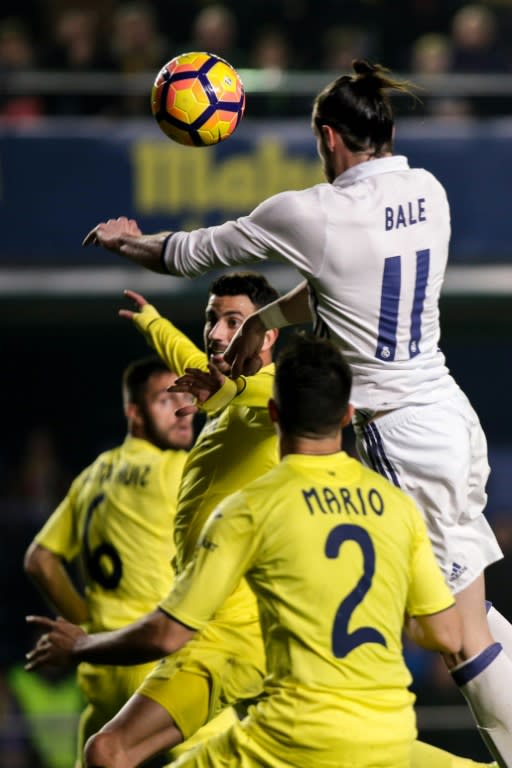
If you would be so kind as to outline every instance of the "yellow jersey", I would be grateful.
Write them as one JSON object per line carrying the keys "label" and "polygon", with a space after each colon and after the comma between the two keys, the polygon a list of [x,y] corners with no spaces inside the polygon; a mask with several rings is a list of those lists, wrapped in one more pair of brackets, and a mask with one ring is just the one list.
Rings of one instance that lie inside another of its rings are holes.
{"label": "yellow jersey", "polygon": [[[238,490],[276,465],[278,458],[277,435],[268,414],[267,405],[272,393],[275,366],[271,364],[261,369],[254,377],[239,377],[236,382],[226,378],[225,386],[204,405],[208,418],[187,458],[179,494],[175,526],[175,539],[177,554],[177,570],[180,571],[192,556],[202,529],[213,509],[228,495]],[[207,370],[207,356],[167,319],[160,316],[156,309],[150,305],[145,305],[141,313],[135,315],[134,322],[162,359],[180,376],[188,366]],[[218,613],[215,618],[254,617],[258,614],[254,598],[243,581]]]}
{"label": "yellow jersey", "polygon": [[162,610],[186,625],[201,630],[244,574],[258,601],[267,663],[266,696],[251,712],[247,727],[256,740],[278,742],[285,748],[323,749],[335,757],[348,741],[365,746],[369,735],[379,745],[415,737],[414,696],[407,688],[412,680],[401,653],[404,611],[414,616],[435,613],[451,606],[455,602],[436,563],[423,519],[410,497],[343,452],[329,455],[287,455],[278,466],[222,503],[206,524],[194,558],[175,582],[171,593],[161,603]]}
{"label": "yellow jersey", "polygon": [[171,564],[175,551],[173,533],[179,484],[188,452],[180,450],[162,450],[145,440],[128,436],[121,445],[103,453],[74,480],[67,495],[35,538],[37,543],[70,562],[79,557],[83,573],[85,592],[90,614],[87,631],[94,632],[116,629],[130,623],[153,609],[168,591],[174,575]]}

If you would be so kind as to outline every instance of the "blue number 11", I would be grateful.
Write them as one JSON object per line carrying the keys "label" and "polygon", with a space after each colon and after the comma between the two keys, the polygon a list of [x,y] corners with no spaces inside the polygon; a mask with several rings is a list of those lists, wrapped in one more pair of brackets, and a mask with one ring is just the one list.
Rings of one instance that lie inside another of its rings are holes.
{"label": "blue number 11", "polygon": [[[375,356],[384,361],[393,361],[396,355],[399,308],[401,292],[401,255],[385,258],[383,278],[382,283],[379,319],[378,338]],[[429,272],[430,256],[430,249],[416,251],[416,266],[414,292],[410,321],[409,348],[409,359],[420,353],[421,327],[421,316],[423,309]]]}

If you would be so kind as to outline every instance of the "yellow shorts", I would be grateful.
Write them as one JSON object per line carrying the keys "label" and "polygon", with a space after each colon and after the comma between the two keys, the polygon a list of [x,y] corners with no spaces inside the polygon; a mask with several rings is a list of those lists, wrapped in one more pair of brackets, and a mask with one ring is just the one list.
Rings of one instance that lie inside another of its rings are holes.
{"label": "yellow shorts", "polygon": [[238,717],[233,707],[226,708],[218,715],[208,722],[193,735],[190,738],[169,750],[170,760],[175,760],[193,747],[214,736],[227,730],[238,721]]}
{"label": "yellow shorts", "polygon": [[261,694],[265,667],[265,660],[259,622],[255,620],[238,624],[213,620],[178,652],[161,660],[138,689],[138,693],[158,702],[171,716],[186,740],[202,726],[228,707],[255,699]]}
{"label": "yellow shorts", "polygon": [[174,768],[289,768],[294,765],[303,768],[318,768],[319,764],[326,768],[409,768],[411,764],[411,740],[397,743],[377,745],[352,743],[348,740],[338,753],[331,751],[327,752],[322,750],[321,738],[317,750],[306,748],[301,750],[299,745],[292,749],[286,748],[266,735],[259,733],[257,728],[247,727],[250,719],[244,722],[236,724],[227,731],[192,749],[167,767]]}

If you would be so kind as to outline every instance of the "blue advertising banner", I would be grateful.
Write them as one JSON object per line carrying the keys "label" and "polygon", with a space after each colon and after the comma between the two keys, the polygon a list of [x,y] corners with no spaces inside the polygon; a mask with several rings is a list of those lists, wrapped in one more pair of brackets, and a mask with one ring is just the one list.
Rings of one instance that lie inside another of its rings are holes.
{"label": "blue advertising banner", "polygon": [[[163,137],[152,120],[117,123],[65,120],[46,120],[27,127],[0,127],[0,266],[39,266],[118,263],[115,257],[90,248],[86,254],[81,247],[83,237],[97,222],[124,214],[137,220],[144,232],[207,226],[246,213],[266,197],[287,188],[302,188],[323,180],[314,139],[305,121],[252,122],[246,119],[233,137],[215,147],[195,148],[180,146]],[[507,122],[472,122],[436,123],[405,121],[399,127],[395,150],[409,157],[411,165],[429,169],[445,184],[452,209],[452,263],[496,263],[511,260],[512,254],[508,208],[512,162],[512,126]]]}

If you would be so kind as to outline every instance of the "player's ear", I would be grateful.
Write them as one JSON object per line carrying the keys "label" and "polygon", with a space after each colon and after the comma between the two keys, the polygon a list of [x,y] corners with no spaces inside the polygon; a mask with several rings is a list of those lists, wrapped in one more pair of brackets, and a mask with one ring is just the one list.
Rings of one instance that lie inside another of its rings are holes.
{"label": "player's ear", "polygon": [[263,343],[260,351],[265,351],[272,348],[276,342],[280,331],[276,328],[270,329],[266,331],[263,339]]}
{"label": "player's ear", "polygon": [[334,151],[336,144],[336,132],[331,126],[327,125],[322,125],[320,130],[322,134],[323,140],[325,145],[330,152]]}
{"label": "player's ear", "polygon": [[125,405],[125,415],[129,425],[131,429],[135,426],[139,426],[143,425],[143,417],[141,411],[139,407],[136,403],[130,402]]}
{"label": "player's ear", "polygon": [[278,423],[279,417],[279,413],[277,405],[274,399],[272,397],[268,402],[268,410],[270,419],[274,424]]}
{"label": "player's ear", "polygon": [[353,418],[354,412],[354,406],[349,403],[343,416],[341,424],[342,429],[348,426],[351,422]]}

